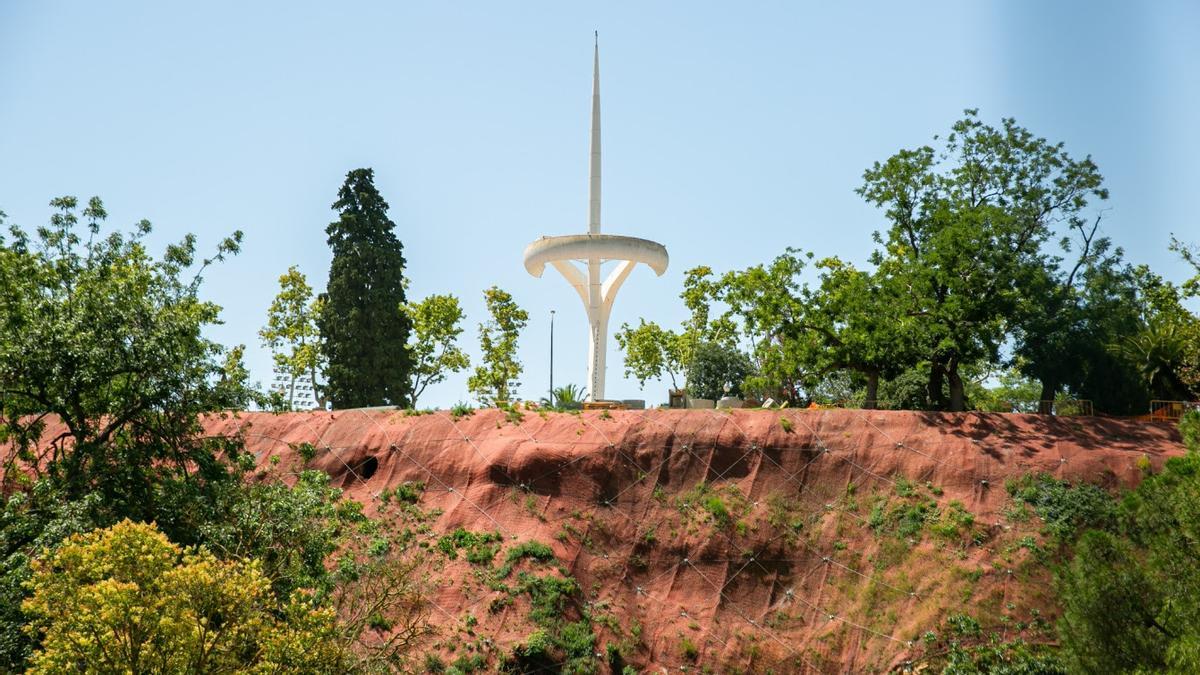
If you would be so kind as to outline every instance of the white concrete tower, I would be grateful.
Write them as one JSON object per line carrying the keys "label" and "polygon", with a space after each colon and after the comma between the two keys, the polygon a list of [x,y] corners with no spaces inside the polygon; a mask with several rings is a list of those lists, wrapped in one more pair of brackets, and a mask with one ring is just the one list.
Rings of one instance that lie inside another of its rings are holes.
{"label": "white concrete tower", "polygon": [[[588,234],[544,237],[528,245],[524,254],[524,263],[528,272],[536,277],[541,277],[547,264],[552,265],[573,286],[583,302],[590,327],[588,364],[589,398],[594,401],[603,400],[605,395],[606,348],[609,316],[618,290],[638,263],[645,263],[659,276],[665,273],[669,262],[667,251],[661,244],[643,239],[601,233],[601,142],[598,40],[597,34],[594,58],[590,149]],[[615,268],[602,280],[602,264],[609,261],[618,262]],[[586,266],[586,274],[572,261],[579,261]]]}

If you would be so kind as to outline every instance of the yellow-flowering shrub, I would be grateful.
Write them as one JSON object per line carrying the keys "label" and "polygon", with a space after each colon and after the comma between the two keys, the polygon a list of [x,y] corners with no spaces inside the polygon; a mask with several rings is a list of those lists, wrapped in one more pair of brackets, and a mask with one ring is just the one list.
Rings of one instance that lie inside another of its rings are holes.
{"label": "yellow-flowering shrub", "polygon": [[126,520],[109,528],[71,537],[61,546],[35,561],[24,610],[32,619],[28,630],[41,633],[42,645],[30,661],[30,673],[126,672],[187,673],[242,672],[344,672],[351,667],[337,639],[337,623],[332,609],[316,607],[300,594],[294,594],[281,609],[257,561],[220,560],[204,549],[185,550],[169,541],[155,526]]}

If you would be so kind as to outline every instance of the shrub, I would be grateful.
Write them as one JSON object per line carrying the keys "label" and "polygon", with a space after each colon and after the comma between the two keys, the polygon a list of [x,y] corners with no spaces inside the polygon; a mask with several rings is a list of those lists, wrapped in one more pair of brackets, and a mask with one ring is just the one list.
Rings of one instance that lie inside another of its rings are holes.
{"label": "shrub", "polygon": [[699,650],[696,644],[686,637],[683,637],[680,642],[680,654],[686,659],[690,661],[696,661],[699,655]]}
{"label": "shrub", "polygon": [[451,533],[440,537],[437,542],[437,548],[451,560],[457,558],[458,549],[466,549],[465,559],[474,564],[490,564],[499,548],[499,543],[503,538],[499,532],[485,533],[475,533],[462,528],[458,528]]}
{"label": "shrub", "polygon": [[1066,481],[1059,480],[1047,474],[1025,475],[1026,476],[1006,482],[1006,489],[1015,502],[1029,504],[1044,522],[1047,531],[1065,543],[1072,541],[1084,529],[1093,528],[1110,530],[1116,526],[1117,510],[1115,501],[1103,490],[1091,484],[1072,485]]}
{"label": "shrub", "polygon": [[190,671],[200,662],[212,671],[239,669],[251,665],[268,670],[342,671],[349,668],[344,651],[336,641],[337,630],[332,610],[315,608],[296,598],[287,603],[280,619],[276,613],[278,603],[257,561],[221,561],[203,548],[186,551],[168,541],[154,526],[123,521],[107,529],[70,537],[59,549],[34,563],[30,597],[22,605],[44,642],[31,660],[31,672],[64,672],[83,662],[105,670],[137,672],[159,669],[168,672]]}

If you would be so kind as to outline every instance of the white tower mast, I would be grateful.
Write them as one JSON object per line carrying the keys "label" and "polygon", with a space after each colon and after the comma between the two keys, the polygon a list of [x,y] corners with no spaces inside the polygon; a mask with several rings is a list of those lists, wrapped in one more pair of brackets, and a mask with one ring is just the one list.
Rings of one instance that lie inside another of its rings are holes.
{"label": "white tower mast", "polygon": [[[547,263],[553,265],[575,289],[583,302],[589,323],[589,347],[588,366],[589,396],[593,401],[604,400],[608,321],[617,292],[638,262],[645,263],[660,276],[665,273],[669,261],[666,249],[661,244],[643,239],[601,233],[601,146],[598,38],[597,32],[594,54],[590,151],[588,234],[542,238],[526,247],[524,258],[526,269],[535,277],[541,276]],[[601,264],[606,261],[619,261],[618,266],[602,281]],[[586,276],[574,263],[576,259],[586,264]]]}

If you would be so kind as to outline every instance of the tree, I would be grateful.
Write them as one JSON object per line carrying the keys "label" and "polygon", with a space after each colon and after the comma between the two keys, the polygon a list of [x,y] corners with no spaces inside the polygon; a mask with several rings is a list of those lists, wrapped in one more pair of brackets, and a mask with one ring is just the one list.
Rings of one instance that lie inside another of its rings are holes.
{"label": "tree", "polygon": [[1019,367],[1008,369],[1000,373],[995,386],[982,388],[973,402],[975,409],[992,412],[1031,412],[1014,404],[1039,400],[1041,386],[1036,382],[1022,375]]}
{"label": "tree", "polygon": [[706,266],[698,266],[685,272],[684,288],[680,295],[690,313],[678,332],[661,328],[657,323],[640,320],[637,328],[624,323],[615,336],[619,345],[625,353],[625,374],[635,376],[643,387],[648,379],[660,379],[664,374],[670,378],[673,390],[679,388],[677,377],[682,376],[686,378],[696,351],[708,343],[730,348],[736,343],[737,327],[727,313],[711,319],[711,303],[720,293],[720,280],[713,280],[713,270]]}
{"label": "tree", "polygon": [[485,406],[509,402],[516,387],[520,384],[518,380],[523,368],[517,357],[517,349],[520,332],[528,323],[528,313],[517,305],[510,294],[494,286],[484,292],[486,304],[490,319],[479,325],[479,335],[482,354],[482,364],[476,367],[468,382],[468,387]]}
{"label": "tree", "polygon": [[[1023,291],[1044,267],[1041,246],[1050,237],[1052,223],[1080,224],[1090,198],[1107,199],[1102,178],[1091,159],[1073,160],[1059,144],[1051,144],[1006,118],[999,129],[978,121],[976,110],[967,110],[964,118],[954,124],[940,151],[928,146],[900,152],[868,169],[858,193],[869,203],[885,209],[890,229],[874,236],[881,247],[871,259],[905,290],[903,310],[918,321],[924,357],[930,364],[929,397],[936,407],[962,411],[965,405],[964,384],[958,367],[985,359],[994,362],[1019,309]],[[942,389],[948,383],[948,400]]]}
{"label": "tree", "polygon": [[[1059,392],[1078,383],[1097,347],[1113,337],[1097,329],[1104,319],[1095,315],[1087,301],[1091,299],[1103,302],[1104,296],[1096,297],[1094,293],[1104,281],[1115,281],[1125,271],[1120,264],[1121,249],[1112,249],[1110,239],[1098,235],[1101,218],[1097,218],[1089,223],[1077,218],[1066,221],[1070,236],[1064,236],[1059,243],[1063,255],[1041,255],[1041,266],[1026,279],[1025,292],[1019,303],[1013,326],[1015,334],[1014,363],[1019,362],[1023,373],[1040,382],[1039,413],[1049,414]],[[1064,256],[1072,254],[1077,240],[1078,254],[1072,264],[1064,268]]]}
{"label": "tree", "polygon": [[1177,253],[1196,273],[1182,284],[1182,289],[1186,297],[1200,297],[1200,247],[1188,244],[1172,236],[1170,246],[1170,250]]}
{"label": "tree", "polygon": [[716,400],[726,395],[725,386],[729,386],[728,395],[741,396],[743,383],[746,378],[752,371],[752,365],[746,355],[734,347],[717,343],[702,343],[694,350],[688,373],[688,386],[689,394],[696,398]]}
{"label": "tree", "polygon": [[275,367],[290,377],[287,396],[289,410],[294,402],[296,379],[308,375],[319,408],[325,409],[326,401],[319,376],[322,370],[320,335],[317,325],[317,318],[322,312],[322,300],[314,298],[305,276],[293,265],[287,272],[279,277],[280,291],[268,308],[267,323],[259,332],[263,345],[271,349]]}
{"label": "tree", "polygon": [[205,269],[239,250],[240,232],[221,242],[212,258],[197,260],[195,236],[188,235],[155,260],[145,248],[151,225],[141,220],[130,233],[102,231],[106,214],[101,200],[92,197],[82,209],[74,196],[52,200],[54,212],[49,224],[31,235],[15,225],[0,245],[0,493],[6,495],[0,522],[0,670],[20,670],[33,644],[21,628],[26,618],[19,611],[33,555],[70,534],[130,518],[155,521],[182,541],[194,541],[199,523],[214,509],[220,493],[238,480],[224,459],[238,459],[240,446],[236,439],[204,438],[198,423],[199,414],[243,407],[249,397],[239,350],[228,351],[203,337],[207,328],[218,322],[220,307],[199,298]]}
{"label": "tree", "polygon": [[1187,378],[1187,374],[1196,370],[1196,337],[1198,333],[1194,323],[1167,316],[1157,317],[1136,334],[1127,336],[1115,345],[1115,351],[1132,365],[1143,378],[1152,397],[1158,400],[1190,400],[1197,392]]}
{"label": "tree", "polygon": [[404,347],[408,343],[412,326],[411,320],[402,308],[406,301],[404,271],[406,263],[401,243],[394,234],[395,224],[387,217],[388,205],[376,189],[372,169],[356,169],[349,172],[333,207],[340,216],[325,229],[333,255],[327,287],[317,321],[321,336],[321,352],[327,363],[327,395],[336,409],[383,405],[406,405],[411,395],[411,354]]}
{"label": "tree", "polygon": [[768,265],[758,265],[724,275],[718,296],[740,320],[750,340],[758,371],[750,380],[751,387],[795,403],[832,383],[837,373],[848,372],[865,381],[864,407],[876,407],[880,379],[894,377],[914,361],[915,321],[898,311],[897,293],[884,272],[868,273],[833,257],[816,262],[820,283],[814,288],[800,281],[811,255],[790,248]]}
{"label": "tree", "polygon": [[789,249],[768,265],[755,265],[744,270],[727,272],[721,280],[719,298],[729,306],[731,315],[739,317],[744,331],[750,343],[756,372],[745,383],[747,388],[765,397],[774,397],[794,403],[799,402],[803,392],[814,384],[818,367],[813,364],[815,334],[801,328],[806,309],[803,302],[800,276],[812,255]]}
{"label": "tree", "polygon": [[1196,672],[1200,667],[1200,517],[1200,413],[1192,412],[1181,421],[1180,428],[1188,453],[1168,460],[1162,473],[1149,476],[1121,501],[1117,527],[1084,533],[1074,552],[1074,557],[1061,574],[1059,590],[1065,611],[1058,625],[1064,647],[1081,672]]}
{"label": "tree", "polygon": [[410,303],[405,306],[405,312],[410,318],[413,328],[412,338],[407,346],[412,364],[410,391],[411,395],[411,406],[415,408],[419,397],[429,385],[443,382],[449,373],[459,372],[469,367],[469,357],[457,344],[457,338],[463,331],[460,325],[464,315],[458,299],[452,295],[431,295],[418,303]]}
{"label": "tree", "polygon": [[33,592],[22,607],[33,619],[32,628],[44,636],[41,647],[32,657],[30,673],[78,672],[80,664],[86,664],[88,672],[178,672],[211,673],[238,671],[273,672],[283,669],[313,672],[346,672],[351,664],[338,638],[335,616],[331,610],[312,607],[299,597],[282,603],[271,594],[270,585],[256,561],[220,560],[203,548],[184,551],[152,526],[125,520],[107,529],[73,536],[46,557],[35,561],[30,586]]}
{"label": "tree", "polygon": [[673,389],[679,389],[677,377],[684,375],[683,351],[679,334],[660,327],[656,322],[648,322],[642,319],[637,327],[632,327],[625,323],[615,335],[616,341],[625,354],[625,375],[635,377],[642,387],[649,379],[661,379],[664,374],[668,376]]}
{"label": "tree", "polygon": [[92,493],[100,497],[97,508],[113,517],[153,519],[185,536],[195,528],[183,523],[197,516],[198,505],[167,513],[163,505],[183,503],[189,497],[205,500],[206,485],[229,478],[217,452],[236,457],[237,441],[201,437],[197,420],[199,414],[234,407],[245,401],[245,390],[236,380],[242,377],[221,362],[225,350],[202,336],[205,328],[218,322],[219,306],[198,298],[204,269],[239,250],[240,232],[221,242],[214,256],[197,264],[194,235],[168,247],[161,260],[150,258],[144,242],[152,227],[142,220],[131,234],[100,232],[106,214],[99,198],[92,198],[81,213],[88,223],[86,240],[76,230],[79,217],[77,199],[65,196],[50,202],[56,210],[49,227],[39,228],[36,240],[14,226],[11,241],[0,243],[0,417],[9,454],[3,457],[4,479],[10,485],[29,474],[52,481],[58,497],[72,502]]}
{"label": "tree", "polygon": [[1136,302],[1131,304],[1136,313],[1130,328],[1114,336],[1106,346],[1109,352],[1123,363],[1139,378],[1148,398],[1163,400],[1187,400],[1200,395],[1200,319],[1183,306],[1186,292],[1152,272],[1145,265],[1132,269],[1133,284],[1136,290]]}

